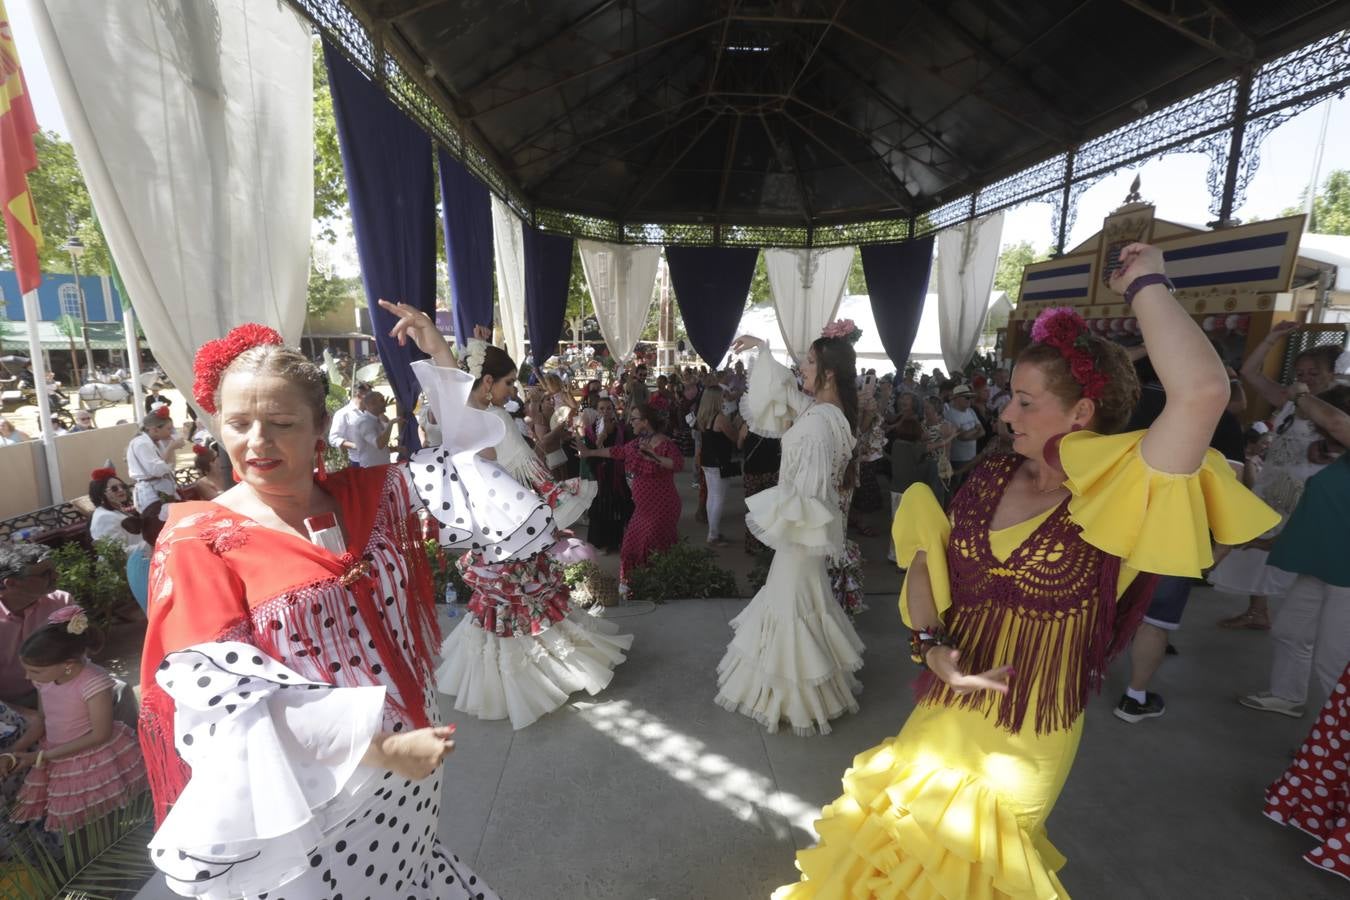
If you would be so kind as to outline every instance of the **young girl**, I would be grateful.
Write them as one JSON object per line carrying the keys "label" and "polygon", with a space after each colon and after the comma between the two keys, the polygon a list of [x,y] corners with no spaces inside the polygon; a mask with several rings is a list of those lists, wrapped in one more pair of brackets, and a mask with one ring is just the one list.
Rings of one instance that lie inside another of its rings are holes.
{"label": "young girl", "polygon": [[114,720],[114,681],[105,670],[87,661],[86,654],[97,638],[82,608],[72,604],[50,615],[47,624],[30,635],[20,648],[20,658],[28,678],[38,688],[41,722],[33,727],[42,735],[36,752],[17,753],[16,771],[28,770],[11,818],[16,822],[41,821],[46,831],[69,833],[129,803],[148,786],[141,752],[133,733],[125,723]]}

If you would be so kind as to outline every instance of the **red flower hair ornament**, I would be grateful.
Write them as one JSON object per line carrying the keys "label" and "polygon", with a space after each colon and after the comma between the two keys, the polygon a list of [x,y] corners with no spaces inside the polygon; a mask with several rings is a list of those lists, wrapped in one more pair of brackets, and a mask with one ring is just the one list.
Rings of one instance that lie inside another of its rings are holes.
{"label": "red flower hair ornament", "polygon": [[115,468],[109,467],[103,467],[93,470],[90,474],[90,481],[102,481],[110,479],[117,476]]}
{"label": "red flower hair ornament", "polygon": [[247,323],[233,329],[223,338],[207,342],[198,351],[194,360],[194,376],[193,395],[199,407],[206,412],[212,414],[217,412],[215,397],[224,373],[231,363],[242,353],[257,346],[285,344],[277,330],[255,323]]}
{"label": "red flower hair ornament", "polygon": [[1031,333],[1033,341],[1051,346],[1058,350],[1068,363],[1072,376],[1080,385],[1083,397],[1099,401],[1110,379],[1097,369],[1093,358],[1088,349],[1090,345],[1090,331],[1086,322],[1076,311],[1069,307],[1058,307],[1045,310],[1035,320]]}

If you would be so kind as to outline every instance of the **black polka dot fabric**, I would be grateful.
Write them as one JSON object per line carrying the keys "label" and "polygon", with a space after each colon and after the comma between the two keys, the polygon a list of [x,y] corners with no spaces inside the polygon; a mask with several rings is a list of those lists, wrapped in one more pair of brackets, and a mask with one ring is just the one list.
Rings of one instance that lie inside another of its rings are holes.
{"label": "black polka dot fabric", "polygon": [[170,654],[155,676],[175,702],[176,747],[195,774],[149,845],[151,858],[178,894],[207,897],[262,896],[302,900],[399,896],[423,900],[495,896],[471,870],[437,842],[441,773],[417,782],[359,764],[370,737],[382,727],[385,693],[382,687],[337,687],[307,678],[246,644],[221,641]]}

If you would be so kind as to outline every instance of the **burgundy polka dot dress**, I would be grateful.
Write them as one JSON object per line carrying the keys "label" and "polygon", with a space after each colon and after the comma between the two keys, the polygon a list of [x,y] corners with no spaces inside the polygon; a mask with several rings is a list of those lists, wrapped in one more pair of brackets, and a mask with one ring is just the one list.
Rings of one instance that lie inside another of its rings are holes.
{"label": "burgundy polka dot dress", "polygon": [[[620,554],[620,581],[626,584],[629,572],[645,564],[651,554],[667,549],[677,543],[677,532],[682,506],[674,480],[675,473],[683,470],[683,455],[675,442],[663,436],[658,436],[648,445],[637,439],[611,449],[611,458],[621,461],[630,480],[634,510],[623,539]],[[644,446],[656,454],[671,459],[675,466],[668,470],[641,453]]]}
{"label": "burgundy polka dot dress", "polygon": [[1274,821],[1297,828],[1321,842],[1302,856],[1306,861],[1320,869],[1350,880],[1350,667],[1346,668],[1290,767],[1266,792],[1265,815]]}

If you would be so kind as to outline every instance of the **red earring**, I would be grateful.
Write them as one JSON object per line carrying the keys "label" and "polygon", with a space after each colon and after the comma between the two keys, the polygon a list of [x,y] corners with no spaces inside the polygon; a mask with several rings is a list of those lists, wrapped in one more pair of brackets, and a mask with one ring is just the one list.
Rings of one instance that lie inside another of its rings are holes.
{"label": "red earring", "polygon": [[321,441],[316,441],[316,479],[320,482],[326,481],[327,476],[324,457],[324,450],[325,444]]}
{"label": "red earring", "polygon": [[241,475],[237,469],[232,469],[231,472],[232,478],[234,482],[238,483],[242,481]]}

